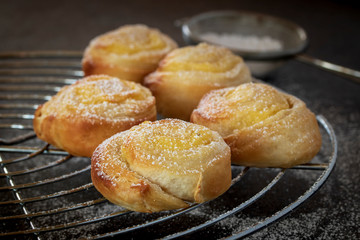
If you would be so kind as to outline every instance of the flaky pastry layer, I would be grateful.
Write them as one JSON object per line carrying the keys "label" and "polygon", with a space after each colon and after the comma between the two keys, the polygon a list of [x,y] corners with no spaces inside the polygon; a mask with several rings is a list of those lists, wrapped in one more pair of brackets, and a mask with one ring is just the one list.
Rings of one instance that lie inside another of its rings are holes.
{"label": "flaky pastry layer", "polygon": [[177,49],[168,54],[160,63],[156,71],[150,74],[145,78],[144,85],[150,88],[157,100],[157,109],[163,116],[189,120],[192,111],[196,107],[203,95],[211,90],[227,87],[234,86],[251,81],[251,73],[241,57],[235,55],[229,50],[225,48],[202,43],[196,46],[190,46]]}
{"label": "flaky pastry layer", "polygon": [[318,152],[321,146],[321,136],[315,115],[308,109],[303,101],[291,95],[280,92],[270,86],[263,84],[248,83],[235,87],[227,88],[213,91],[204,96],[199,105],[193,112],[191,118],[191,122],[203,125],[220,133],[231,149],[232,159],[233,163],[247,166],[262,167],[279,167],[288,168],[298,164],[309,162]]}
{"label": "flaky pastry layer", "polygon": [[118,132],[126,130],[135,125],[147,120],[156,120],[156,111],[155,100],[150,91],[139,84],[104,75],[94,75],[79,80],[74,84],[64,87],[54,96],[49,101],[42,105],[36,110],[33,122],[34,130],[39,138],[68,152],[73,155],[90,157],[97,146],[103,141],[114,134]]}
{"label": "flaky pastry layer", "polygon": [[97,37],[92,40],[84,52],[82,63],[85,76],[96,74],[105,74],[123,79],[142,83],[144,76],[155,70],[160,60],[169,52],[177,47],[177,44],[169,37],[158,30],[139,24],[133,25],[126,25]]}
{"label": "flaky pastry layer", "polygon": [[230,149],[219,134],[204,127],[179,120],[171,119],[166,119],[153,122],[145,122],[126,131],[117,134],[103,142],[95,151],[92,157],[92,166],[91,170],[92,180],[96,189],[112,202],[134,211],[147,212],[153,212],[181,208],[189,205],[184,201],[197,202],[203,202],[215,198],[223,193],[230,187],[231,179]]}

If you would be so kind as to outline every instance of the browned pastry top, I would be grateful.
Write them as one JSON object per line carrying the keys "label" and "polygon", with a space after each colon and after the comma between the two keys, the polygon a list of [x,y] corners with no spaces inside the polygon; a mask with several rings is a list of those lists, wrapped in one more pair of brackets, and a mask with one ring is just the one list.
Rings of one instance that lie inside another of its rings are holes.
{"label": "browned pastry top", "polygon": [[[157,211],[187,206],[183,201],[202,202],[215,198],[224,192],[229,188],[231,180],[230,152],[229,148],[218,133],[201,126],[174,119],[166,119],[153,122],[145,122],[126,131],[115,135],[107,140],[96,149],[92,158],[92,176],[95,187],[106,197],[111,201],[118,204],[137,211]],[[163,204],[153,205],[153,201],[164,201]],[[157,195],[147,194],[148,191],[154,191]]]}
{"label": "browned pastry top", "polygon": [[306,106],[304,102],[297,98],[288,94],[283,93],[268,85],[262,84],[248,83],[235,87],[222,89],[211,92],[204,97],[197,108],[192,114],[191,121],[198,124],[201,124],[219,132],[224,139],[230,146],[232,150],[232,161],[237,164],[260,167],[290,167],[294,165],[310,161],[320,149],[321,145],[321,136],[315,116]]}
{"label": "browned pastry top", "polygon": [[93,75],[78,81],[74,84],[64,87],[54,96],[47,102],[36,110],[34,121],[34,130],[39,138],[50,143],[75,155],[90,157],[93,151],[102,141],[116,133],[127,129],[146,120],[156,120],[156,113],[155,100],[150,91],[139,84],[104,75]]}

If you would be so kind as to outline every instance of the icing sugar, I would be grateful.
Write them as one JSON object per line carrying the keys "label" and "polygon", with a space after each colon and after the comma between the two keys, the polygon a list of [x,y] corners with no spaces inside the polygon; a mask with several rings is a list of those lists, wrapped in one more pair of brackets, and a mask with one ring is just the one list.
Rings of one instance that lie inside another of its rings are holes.
{"label": "icing sugar", "polygon": [[227,33],[219,34],[217,33],[209,32],[201,35],[201,39],[217,44],[236,49],[240,50],[251,51],[261,52],[272,51],[278,51],[283,49],[284,47],[282,42],[269,36],[241,35],[243,34]]}
{"label": "icing sugar", "polygon": [[65,87],[53,98],[53,104],[46,104],[47,108],[43,110],[53,114],[61,114],[73,116],[74,114],[88,118],[89,120],[93,119],[102,120],[121,121],[125,120],[132,121],[138,118],[142,118],[142,115],[153,108],[155,100],[150,91],[144,87],[133,82],[126,81],[104,76],[98,78],[95,80],[86,80],[88,79],[79,80],[76,84]]}

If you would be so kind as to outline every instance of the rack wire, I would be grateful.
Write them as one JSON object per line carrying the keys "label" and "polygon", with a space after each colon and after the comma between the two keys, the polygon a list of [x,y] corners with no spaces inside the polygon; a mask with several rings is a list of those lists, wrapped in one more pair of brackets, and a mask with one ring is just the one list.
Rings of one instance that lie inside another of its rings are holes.
{"label": "rack wire", "polygon": [[[0,237],[11,237],[23,239],[52,239],[87,238],[94,239],[118,236],[125,238],[162,238],[166,239],[202,237],[236,239],[250,235],[256,231],[276,221],[293,210],[305,201],[321,187],[329,176],[335,165],[337,153],[337,141],[332,127],[323,116],[317,116],[323,138],[323,145],[321,151],[310,163],[287,169],[277,169],[273,168],[261,169],[236,166],[232,166],[233,179],[231,189],[217,199],[201,204],[194,204],[185,209],[149,214],[132,212],[110,203],[99,194],[93,186],[90,175],[90,159],[75,157],[36,138],[32,128],[33,113],[38,106],[51,98],[62,86],[73,83],[83,76],[80,61],[82,53],[70,51],[53,51],[44,51],[0,53],[0,210]],[[286,200],[283,195],[289,196]],[[274,201],[279,198],[283,201]]]}

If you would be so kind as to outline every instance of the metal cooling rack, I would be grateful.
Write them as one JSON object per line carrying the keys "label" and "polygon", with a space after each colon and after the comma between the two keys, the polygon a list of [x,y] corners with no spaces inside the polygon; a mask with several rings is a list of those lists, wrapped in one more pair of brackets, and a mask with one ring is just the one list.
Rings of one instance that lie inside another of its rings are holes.
{"label": "metal cooling rack", "polygon": [[36,239],[103,238],[115,236],[123,238],[163,238],[167,239],[207,237],[209,239],[222,238],[235,239],[247,236],[277,220],[296,208],[317,191],[324,183],[335,166],[337,151],[337,141],[332,127],[323,116],[317,116],[323,138],[323,145],[321,151],[310,163],[289,169],[262,169],[232,166],[233,180],[231,189],[215,200],[201,204],[195,204],[185,209],[149,214],[132,212],[110,203],[99,194],[92,185],[90,174],[90,159],[71,156],[66,153],[37,139],[32,129],[33,113],[38,105],[46,101],[64,85],[73,83],[83,75],[80,63],[82,52],[62,51],[36,52],[13,52],[0,54],[0,210],[0,237],[24,239]]}

